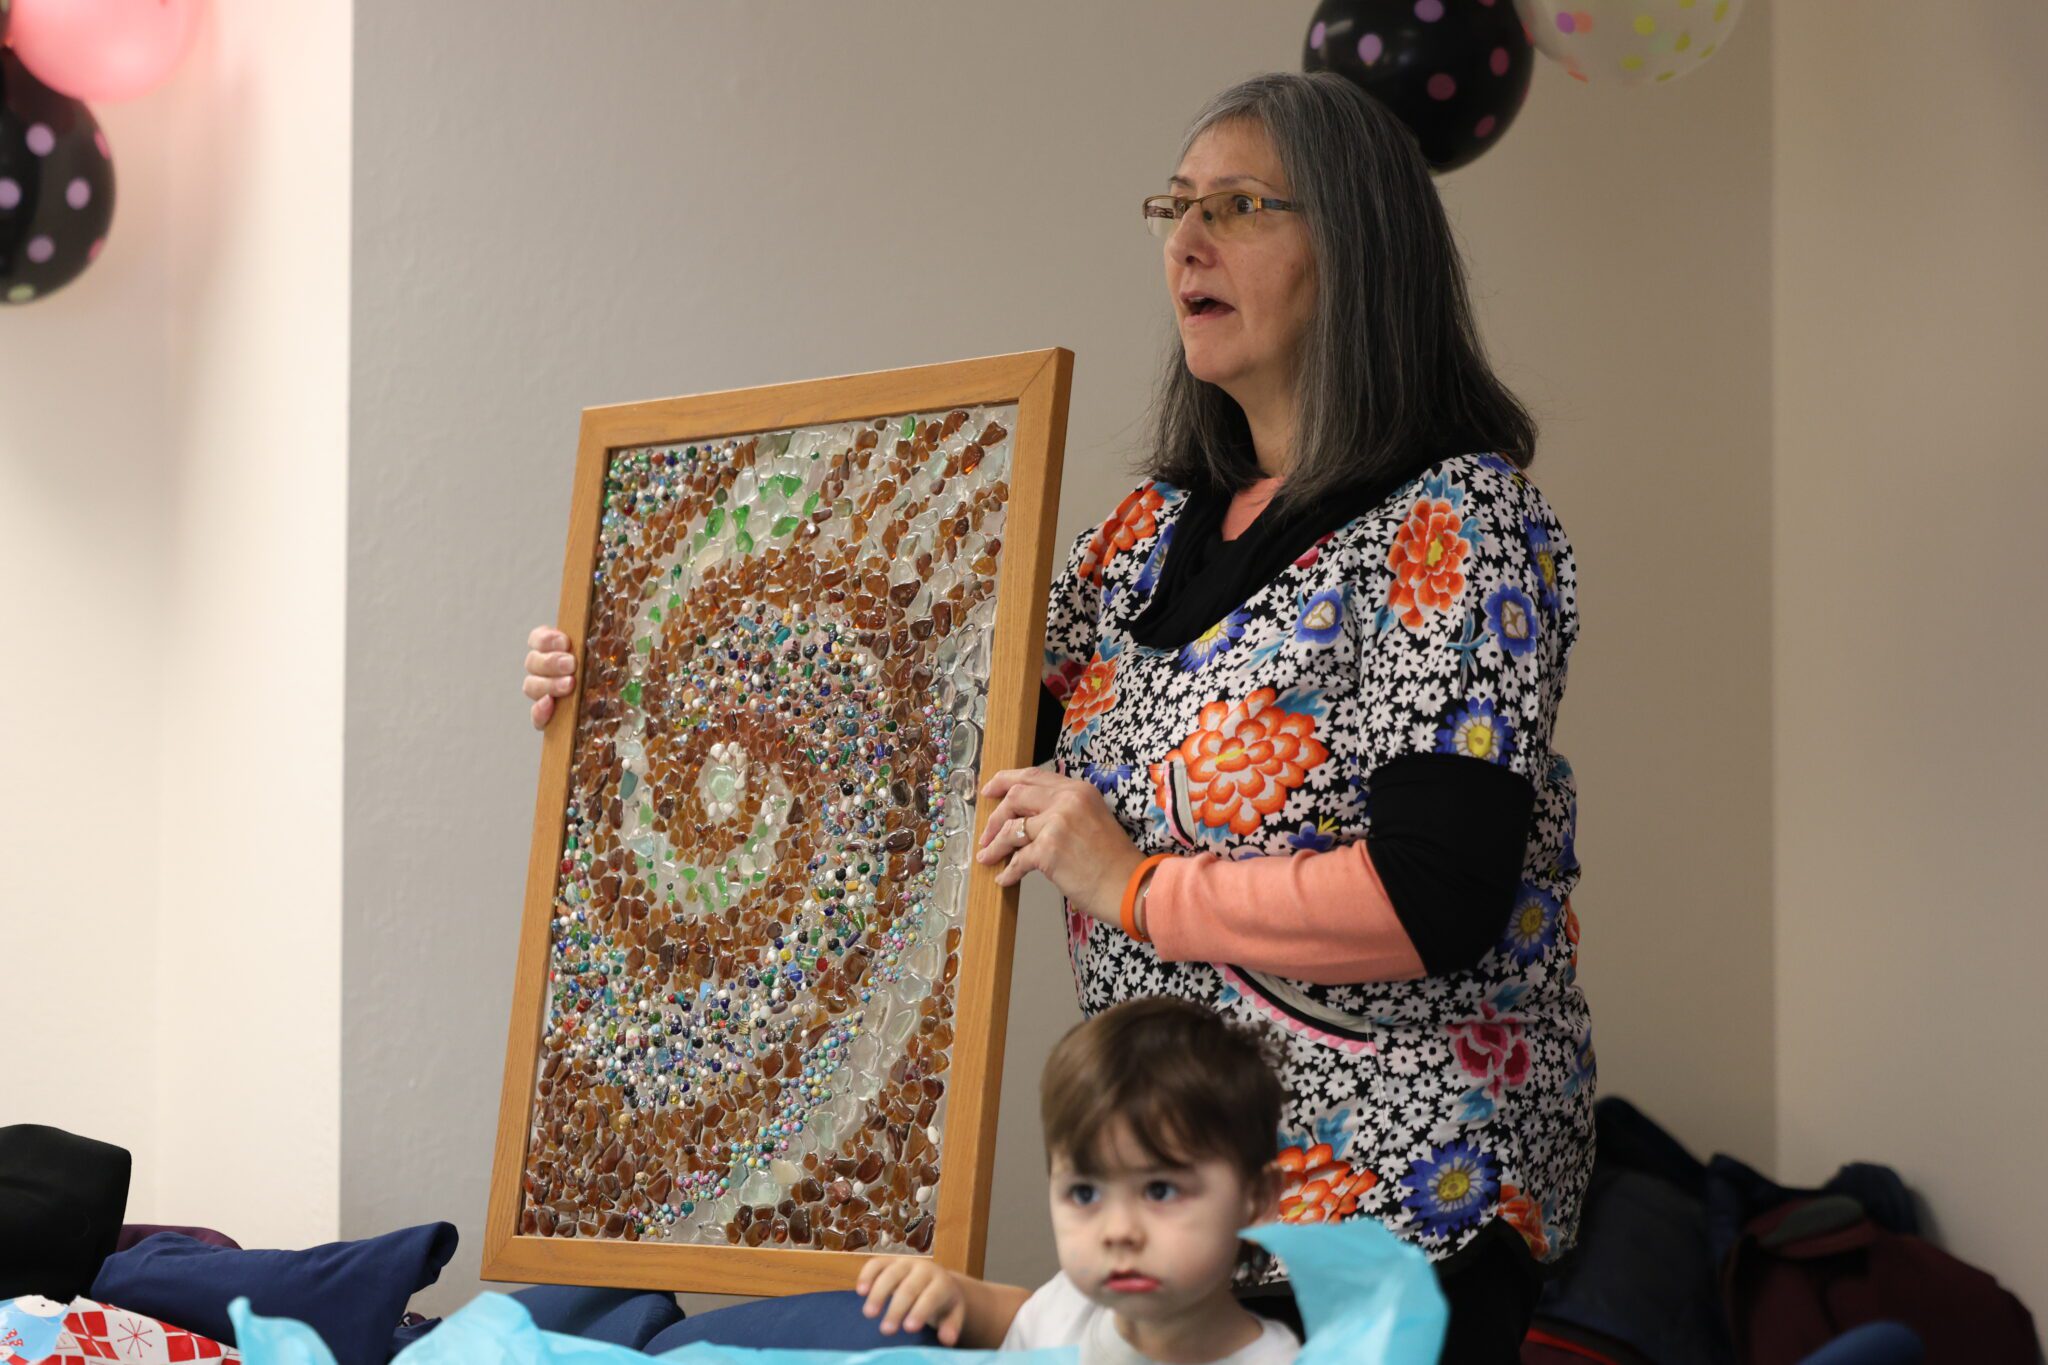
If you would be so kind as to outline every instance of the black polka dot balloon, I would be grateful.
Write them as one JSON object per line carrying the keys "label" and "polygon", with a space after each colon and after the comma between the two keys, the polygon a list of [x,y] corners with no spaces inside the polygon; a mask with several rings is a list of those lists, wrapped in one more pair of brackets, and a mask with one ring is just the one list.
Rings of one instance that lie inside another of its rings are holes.
{"label": "black polka dot balloon", "polygon": [[106,139],[84,103],[56,92],[37,81],[8,50],[0,49],[0,303],[26,303],[45,296],[76,278],[98,255],[110,224],[114,200],[114,175]]}
{"label": "black polka dot balloon", "polygon": [[1494,145],[1510,125],[1527,95],[1534,62],[1532,44],[1510,0],[1322,0],[1313,16],[1304,48],[1303,70],[1311,72],[1330,70],[1349,78],[1387,106],[1414,133],[1431,168],[1440,172],[1468,164]]}

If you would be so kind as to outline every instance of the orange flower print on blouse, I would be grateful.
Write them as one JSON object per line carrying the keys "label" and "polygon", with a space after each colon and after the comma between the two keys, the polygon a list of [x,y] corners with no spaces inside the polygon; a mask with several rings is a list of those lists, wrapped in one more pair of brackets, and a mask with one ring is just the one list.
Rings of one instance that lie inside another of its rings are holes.
{"label": "orange flower print on blouse", "polygon": [[1079,729],[1092,717],[1112,707],[1116,700],[1114,686],[1116,660],[1102,660],[1099,656],[1092,660],[1074,683],[1065,703],[1064,724],[1067,729]]}
{"label": "orange flower print on blouse", "polygon": [[1379,1183],[1375,1172],[1334,1156],[1330,1143],[1318,1143],[1312,1147],[1290,1146],[1279,1151],[1277,1163],[1285,1181],[1278,1212],[1282,1222],[1311,1223],[1339,1220],[1353,1216],[1361,1199]]}
{"label": "orange flower print on blouse", "polygon": [[1527,1243],[1533,1256],[1540,1261],[1547,1259],[1550,1253],[1549,1244],[1545,1231],[1541,1211],[1530,1196],[1513,1184],[1503,1183],[1500,1189],[1499,1216],[1518,1232]]}
{"label": "orange flower print on blouse", "polygon": [[1153,536],[1158,531],[1154,514],[1163,504],[1162,495],[1149,484],[1128,494],[1095,534],[1077,567],[1080,578],[1088,582],[1100,584],[1104,566],[1118,554]]}
{"label": "orange flower print on blouse", "polygon": [[1387,602],[1407,628],[1418,631],[1425,623],[1427,612],[1448,610],[1462,594],[1467,582],[1462,568],[1471,550],[1470,542],[1460,534],[1463,517],[1449,500],[1425,498],[1416,501],[1389,552],[1388,563],[1395,576]]}
{"label": "orange flower print on blouse", "polygon": [[1308,772],[1328,760],[1329,750],[1313,736],[1315,718],[1276,706],[1276,689],[1267,686],[1236,703],[1210,702],[1200,712],[1199,727],[1154,767],[1156,800],[1170,815],[1174,810],[1173,772],[1178,766],[1185,774],[1188,811],[1200,824],[1246,837],[1258,829],[1264,818],[1280,811],[1290,792],[1304,783]]}

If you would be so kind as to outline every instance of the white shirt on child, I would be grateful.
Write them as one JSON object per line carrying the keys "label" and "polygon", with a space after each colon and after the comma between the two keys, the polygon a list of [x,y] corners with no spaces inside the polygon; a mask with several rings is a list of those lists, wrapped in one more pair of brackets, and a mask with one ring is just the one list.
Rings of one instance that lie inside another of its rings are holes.
{"label": "white shirt on child", "polygon": [[[1032,1294],[1020,1309],[1002,1343],[1002,1350],[1024,1350],[1047,1347],[1079,1346],[1082,1365],[1152,1365],[1148,1357],[1140,1355],[1118,1332],[1113,1311],[1088,1299],[1062,1272]],[[1219,1359],[1213,1365],[1292,1365],[1301,1343],[1283,1324],[1263,1318],[1261,1335],[1236,1352]]]}

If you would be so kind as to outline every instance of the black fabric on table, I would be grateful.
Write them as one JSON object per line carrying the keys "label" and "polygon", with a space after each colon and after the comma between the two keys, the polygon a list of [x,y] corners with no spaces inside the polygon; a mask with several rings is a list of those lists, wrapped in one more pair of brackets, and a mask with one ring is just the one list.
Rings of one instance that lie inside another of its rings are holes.
{"label": "black fabric on table", "polygon": [[42,1125],[20,1124],[0,1127],[0,1299],[34,1294],[63,1303],[88,1292],[103,1262],[113,1251],[122,1226],[133,1161],[126,1149]]}

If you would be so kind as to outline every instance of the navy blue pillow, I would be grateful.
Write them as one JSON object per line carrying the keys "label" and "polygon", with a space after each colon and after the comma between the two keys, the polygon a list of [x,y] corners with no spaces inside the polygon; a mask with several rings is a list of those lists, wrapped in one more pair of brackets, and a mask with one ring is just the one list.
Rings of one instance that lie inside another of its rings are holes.
{"label": "navy blue pillow", "polygon": [[644,1344],[643,1351],[656,1356],[694,1342],[756,1349],[866,1351],[887,1347],[940,1346],[933,1327],[885,1336],[879,1329],[879,1320],[863,1316],[864,1297],[855,1291],[829,1291],[760,1299],[702,1313],[669,1327]]}
{"label": "navy blue pillow", "polygon": [[518,1290],[510,1296],[525,1308],[539,1329],[640,1350],[661,1332],[685,1319],[673,1296],[659,1292],[547,1285]]}
{"label": "navy blue pillow", "polygon": [[340,1365],[385,1365],[392,1353],[393,1334],[413,1293],[433,1283],[457,1247],[458,1232],[451,1223],[426,1224],[359,1241],[333,1243],[302,1250],[232,1250],[210,1246],[180,1234],[160,1233],[106,1259],[91,1289],[92,1299],[162,1320],[224,1343],[235,1340],[226,1305],[236,1297],[248,1296],[254,1313],[298,1319],[318,1332]]}

